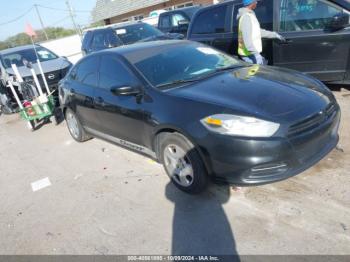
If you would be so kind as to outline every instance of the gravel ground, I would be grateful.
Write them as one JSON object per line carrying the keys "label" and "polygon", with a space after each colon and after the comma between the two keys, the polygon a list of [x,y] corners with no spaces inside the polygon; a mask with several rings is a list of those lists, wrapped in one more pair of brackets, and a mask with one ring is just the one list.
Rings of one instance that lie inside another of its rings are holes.
{"label": "gravel ground", "polygon": [[[335,93],[342,108],[341,138],[338,149],[332,152],[316,166],[297,176],[285,181],[264,186],[246,188],[236,191],[227,186],[212,186],[204,195],[190,196],[179,191],[170,183],[161,166],[144,157],[97,139],[80,144],[71,139],[65,124],[58,126],[46,125],[34,132],[26,130],[25,123],[15,115],[0,117],[0,254],[191,254],[327,254],[350,254],[350,123],[350,92],[343,89]],[[31,183],[47,177],[52,184],[48,187],[33,193]]]}

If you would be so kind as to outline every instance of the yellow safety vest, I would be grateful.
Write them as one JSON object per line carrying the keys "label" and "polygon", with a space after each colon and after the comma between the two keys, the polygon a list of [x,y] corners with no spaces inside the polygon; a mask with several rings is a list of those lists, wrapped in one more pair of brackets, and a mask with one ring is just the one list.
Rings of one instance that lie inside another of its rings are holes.
{"label": "yellow safety vest", "polygon": [[243,33],[241,30],[241,21],[243,17],[243,16],[239,19],[238,36],[238,54],[241,56],[250,56],[251,54],[244,44]]}

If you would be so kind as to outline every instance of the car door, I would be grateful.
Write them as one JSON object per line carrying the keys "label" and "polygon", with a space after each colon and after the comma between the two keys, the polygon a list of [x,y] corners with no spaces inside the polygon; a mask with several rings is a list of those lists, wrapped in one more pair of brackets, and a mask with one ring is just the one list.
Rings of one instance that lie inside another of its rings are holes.
{"label": "car door", "polygon": [[96,129],[99,125],[95,111],[93,106],[94,90],[97,86],[98,82],[98,74],[99,56],[92,56],[85,59],[73,68],[68,80],[65,85],[67,90],[69,94],[70,107],[75,111],[81,123],[84,127],[88,127]]}
{"label": "car door", "polygon": [[307,73],[323,81],[340,81],[344,79],[349,56],[350,32],[350,28],[347,28],[333,32],[329,30],[329,24],[333,16],[342,12],[346,12],[340,7],[326,0],[314,0],[310,1],[302,0],[280,0],[276,2],[278,12],[276,17],[277,21],[276,28],[288,41],[284,43],[275,42],[273,47],[274,65],[290,68]]}
{"label": "car door", "polygon": [[215,6],[211,6],[210,8],[205,8],[199,11],[196,15],[190,27],[189,35],[189,39],[203,43],[212,46],[225,52],[229,53],[231,49],[233,41],[233,36],[231,30],[232,8],[232,3],[225,3],[223,4],[219,4]]}
{"label": "car door", "polygon": [[105,55],[101,55],[101,61],[99,71],[99,87],[96,89],[94,103],[97,115],[100,123],[101,131],[109,137],[106,139],[117,138],[141,145],[142,143],[142,134],[144,127],[144,120],[141,100],[139,96],[133,95],[118,96],[111,91],[112,88],[118,88],[128,86],[136,87],[140,86],[138,81],[131,70],[121,61],[118,55]]}

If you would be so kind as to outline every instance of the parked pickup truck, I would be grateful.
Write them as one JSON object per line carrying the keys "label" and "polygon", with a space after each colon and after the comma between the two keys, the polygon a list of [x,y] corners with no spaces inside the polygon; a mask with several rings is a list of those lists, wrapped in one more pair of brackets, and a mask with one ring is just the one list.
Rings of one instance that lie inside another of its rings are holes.
{"label": "parked pickup truck", "polygon": [[[272,0],[267,1],[259,1],[256,13],[263,29],[276,31],[286,38],[285,42],[267,39],[263,41],[263,54],[269,61],[270,65],[285,67],[307,73],[325,82],[340,84],[350,84],[350,2],[346,0],[314,0],[310,1],[300,0]],[[237,14],[242,5],[242,0],[225,1],[225,2],[200,9],[194,16],[191,22],[188,33],[188,39],[201,42],[215,47],[230,54],[237,55],[237,49],[238,27]]]}

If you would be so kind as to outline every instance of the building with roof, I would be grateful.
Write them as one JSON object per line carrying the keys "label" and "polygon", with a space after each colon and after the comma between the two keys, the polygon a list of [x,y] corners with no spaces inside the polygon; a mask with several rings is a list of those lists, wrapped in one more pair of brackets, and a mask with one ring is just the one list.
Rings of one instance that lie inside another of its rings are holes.
{"label": "building with roof", "polygon": [[97,0],[96,5],[92,13],[93,21],[95,22],[102,21],[106,24],[110,24],[128,21],[137,21],[149,16],[152,11],[159,10],[171,10],[179,8],[187,7],[195,5],[209,5],[218,1],[214,0]]}

